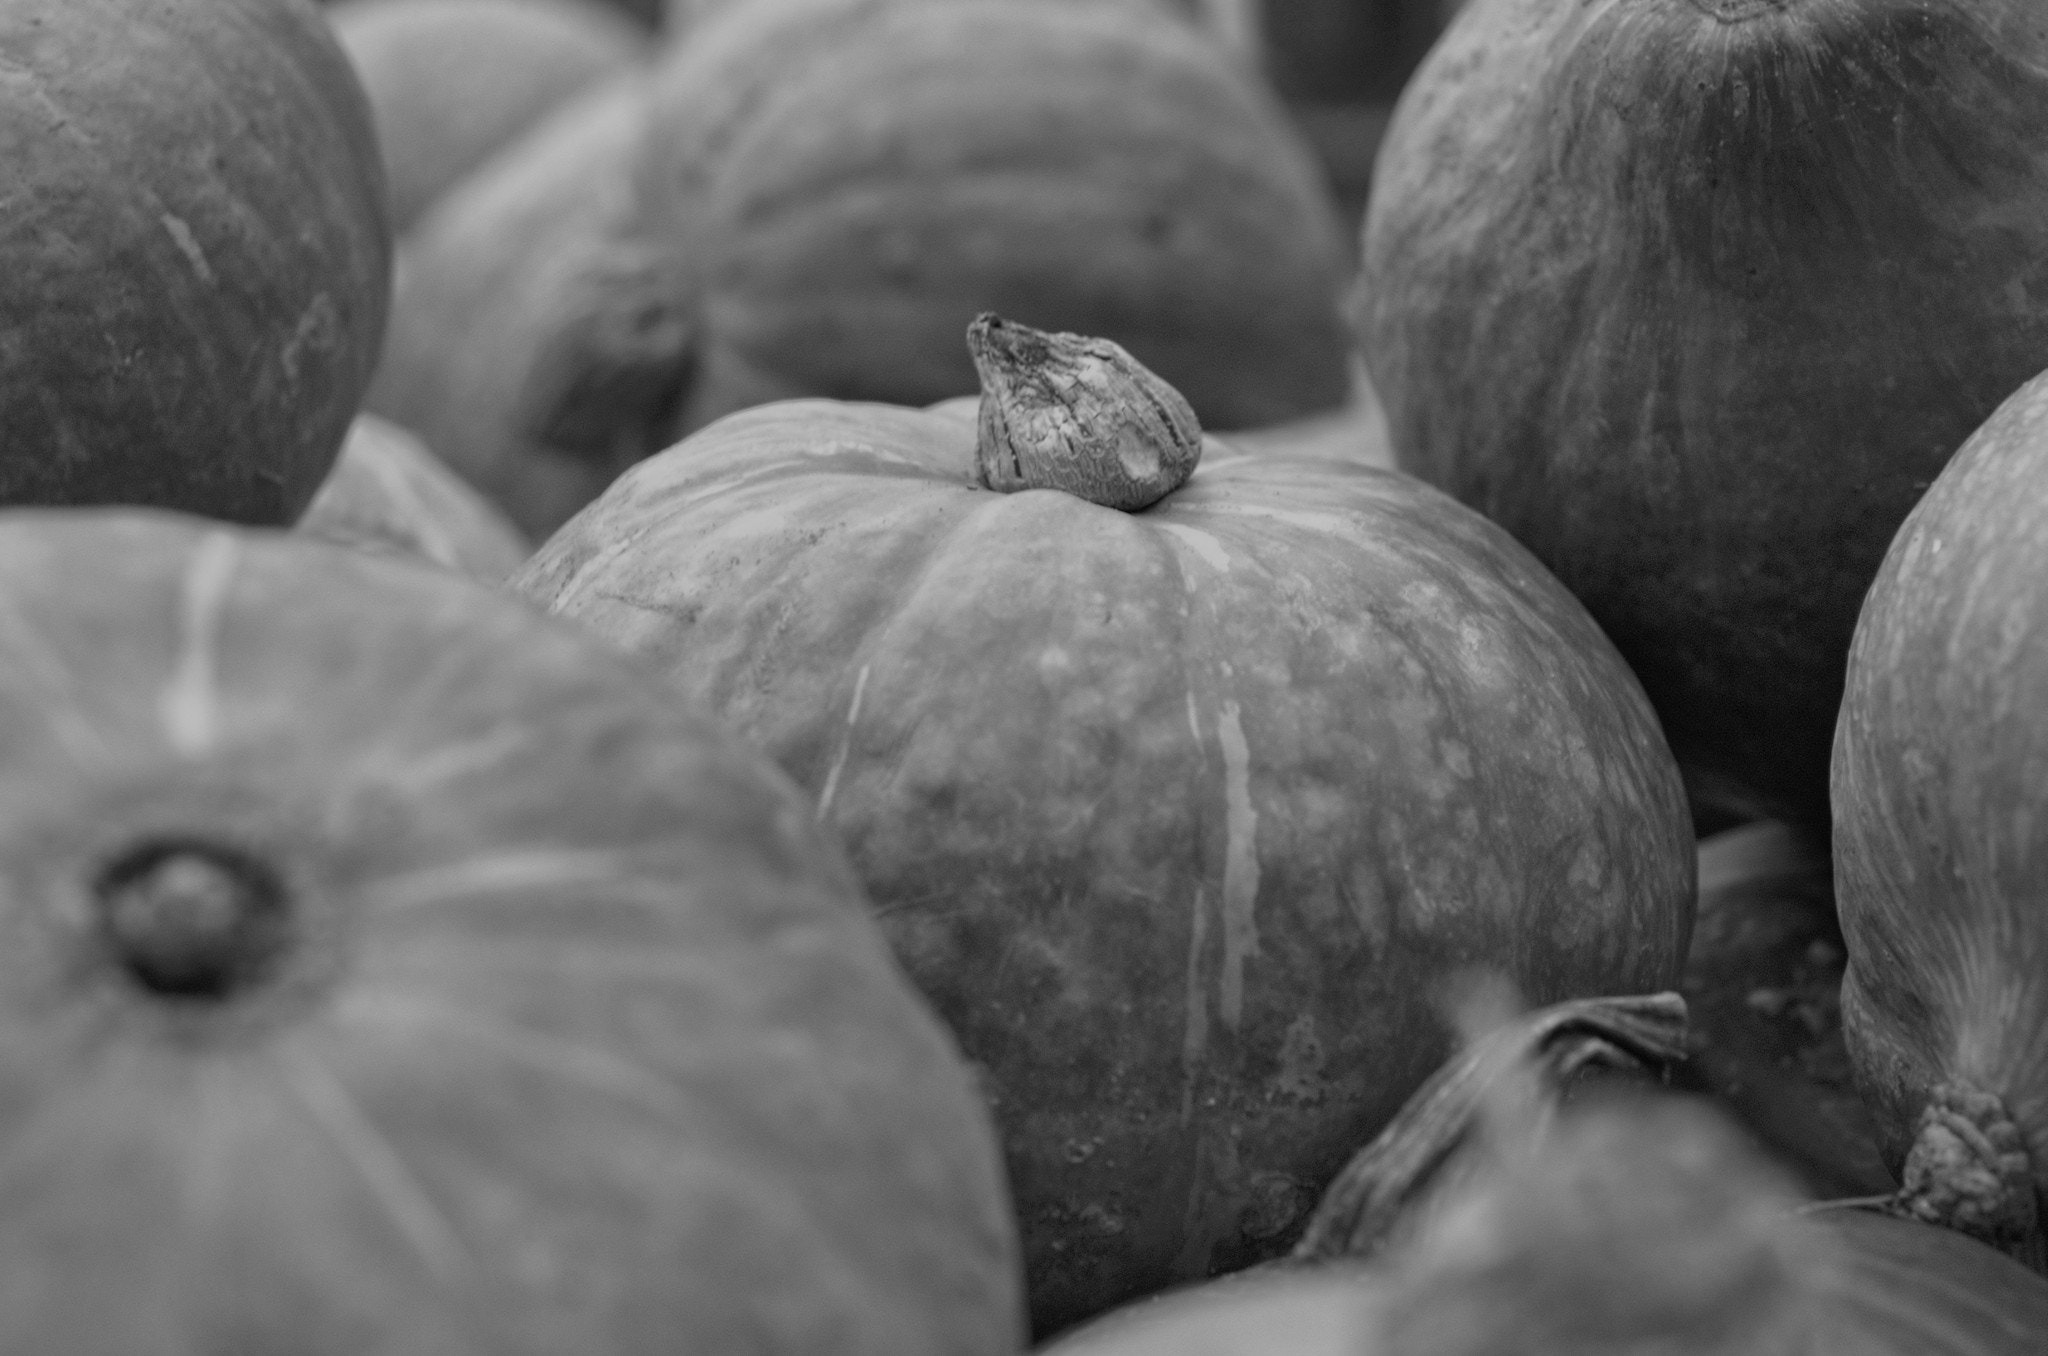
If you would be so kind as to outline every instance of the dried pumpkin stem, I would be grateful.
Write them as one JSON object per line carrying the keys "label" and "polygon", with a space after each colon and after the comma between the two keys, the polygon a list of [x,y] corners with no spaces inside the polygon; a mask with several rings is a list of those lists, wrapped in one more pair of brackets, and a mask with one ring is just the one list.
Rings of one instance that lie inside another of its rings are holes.
{"label": "dried pumpkin stem", "polygon": [[1915,1138],[1903,1166],[1901,1190],[1882,1205],[1883,1212],[1954,1228],[2013,1255],[2040,1271],[2048,1263],[2032,1166],[2022,1132],[1997,1095],[1959,1084],[1938,1085],[1920,1116]]}
{"label": "dried pumpkin stem", "polygon": [[1514,1020],[1479,1038],[1438,1070],[1373,1141],[1352,1159],[1328,1188],[1291,1255],[1292,1263],[1315,1263],[1371,1256],[1388,1241],[1412,1206],[1438,1186],[1449,1165],[1482,1122],[1487,1106],[1520,1071],[1535,1068],[1549,1084],[1536,1095],[1549,1099],[1575,1073],[1588,1067],[1661,1068],[1684,1059],[1687,1015],[1683,997],[1668,993],[1576,1000],[1541,1009]]}
{"label": "dried pumpkin stem", "polygon": [[1042,331],[983,312],[970,325],[966,339],[981,381],[977,450],[977,478],[982,487],[1003,492],[1054,488],[1106,507],[1133,512],[1149,507],[1186,482],[1201,456],[1202,430],[1192,409],[1180,393],[1111,340]]}

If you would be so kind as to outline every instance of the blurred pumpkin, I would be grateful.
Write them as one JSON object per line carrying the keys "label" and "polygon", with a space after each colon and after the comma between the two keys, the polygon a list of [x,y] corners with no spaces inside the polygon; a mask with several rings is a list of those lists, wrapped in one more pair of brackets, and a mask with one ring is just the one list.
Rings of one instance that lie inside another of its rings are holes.
{"label": "blurred pumpkin", "polygon": [[552,109],[583,89],[641,59],[650,44],[647,30],[598,0],[344,0],[330,9],[329,18],[367,93],[384,159],[394,230],[405,233],[435,198]]}
{"label": "blurred pumpkin", "polygon": [[1020,1326],[1015,1243],[992,1132],[957,1052],[890,960],[847,869],[789,785],[645,671],[525,605],[445,572],[294,538],[133,511],[38,511],[0,516],[0,1048],[0,1349],[23,1353],[409,1352],[475,1356],[707,1353],[1009,1354]]}
{"label": "blurred pumpkin", "polygon": [[968,0],[759,0],[720,11],[672,47],[657,73],[641,232],[668,245],[677,300],[693,321],[695,365],[680,428],[768,399],[809,395],[921,405],[976,389],[957,336],[980,310],[1116,340],[1186,394],[1204,423],[1223,430],[1265,425],[1344,403],[1347,345],[1337,300],[1346,265],[1340,221],[1319,167],[1269,90],[1186,24],[1139,5]]}
{"label": "blurred pumpkin", "polygon": [[8,170],[0,204],[0,504],[149,504],[251,523],[281,525],[294,520],[331,466],[372,371],[385,322],[391,260],[383,185],[370,113],[346,59],[312,0],[12,0],[0,9],[0,161]]}
{"label": "blurred pumpkin", "polygon": [[[389,338],[366,407],[412,430],[536,541],[551,532],[634,462],[668,445],[689,371],[689,325],[657,285],[653,253],[631,239],[632,182],[646,116],[644,79],[629,72],[562,106],[441,198],[402,243]],[[621,311],[616,302],[627,294],[643,303],[637,312]]]}
{"label": "blurred pumpkin", "polygon": [[1827,826],[1828,759],[1856,611],[1898,524],[1957,447],[2006,395],[2048,362],[2048,35],[2031,0],[1591,0],[1472,0],[1406,87],[1378,156],[1365,232],[1357,321],[1401,464],[1503,523],[1581,598],[1641,678],[1702,800]]}
{"label": "blurred pumpkin", "polygon": [[1865,602],[1850,658],[1834,762],[1835,872],[1848,964],[1840,998],[1849,1051],[1915,1211],[1998,1242],[2041,1265],[2043,1192],[2048,1192],[2048,778],[2048,400],[2048,378],[2038,378],[2011,397],[1963,447],[1904,523]]}
{"label": "blurred pumpkin", "polygon": [[1260,427],[1342,409],[1353,386],[1337,297],[1345,263],[1338,219],[1319,171],[1269,93],[1181,23],[1140,6],[1070,0],[773,0],[720,12],[670,49],[645,97],[626,88],[562,114],[449,198],[405,250],[390,345],[369,404],[415,431],[539,539],[631,464],[722,412],[804,393],[925,405],[976,389],[957,334],[985,306],[1120,339],[1186,389],[1204,421],[1226,428]]}
{"label": "blurred pumpkin", "polygon": [[334,468],[295,527],[301,534],[366,550],[393,552],[432,562],[487,583],[500,583],[524,561],[531,549],[515,527],[489,501],[450,470],[412,434],[374,415],[364,414],[356,419]]}
{"label": "blurred pumpkin", "polygon": [[1636,683],[1576,603],[1500,530],[1411,478],[1357,464],[1237,454],[1203,439],[1185,400],[1115,345],[984,318],[974,328],[985,387],[977,434],[956,412],[813,400],[779,402],[730,416],[631,470],[545,544],[511,583],[531,599],[652,660],[789,770],[847,844],[897,952],[979,1065],[1005,1137],[1024,1232],[1035,1325],[1043,1335],[1130,1296],[1257,1260],[1284,1246],[1327,1177],[1445,1053],[1434,988],[1453,969],[1485,959],[1543,998],[1666,985],[1676,978],[1691,918],[1694,860],[1678,776]]}
{"label": "blurred pumpkin", "polygon": [[1601,1096],[1550,1108],[1496,1086],[1505,1069],[1446,1068],[1373,1148],[1387,1185],[1416,1164],[1452,1179],[1421,1197],[1368,1264],[1355,1258],[1241,1274],[1121,1309],[1046,1349],[1045,1356],[1851,1356],[2035,1356],[2048,1338],[2048,1283],[1981,1244],[1947,1229],[1855,1209],[1804,1210],[1792,1184],[1710,1103],[1664,1095]]}

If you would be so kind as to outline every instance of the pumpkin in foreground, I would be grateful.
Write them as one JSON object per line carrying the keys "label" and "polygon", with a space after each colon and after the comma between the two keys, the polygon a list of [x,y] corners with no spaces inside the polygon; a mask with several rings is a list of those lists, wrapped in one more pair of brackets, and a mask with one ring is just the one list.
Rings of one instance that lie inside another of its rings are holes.
{"label": "pumpkin in foreground", "polygon": [[1679,778],[1639,688],[1580,607],[1504,533],[1416,480],[1361,465],[1234,454],[1203,438],[1185,400],[1115,345],[984,318],[973,329],[985,386],[978,427],[955,413],[809,399],[734,414],[631,470],[545,544],[511,582],[525,596],[652,660],[791,772],[848,846],[897,952],[979,1066],[1005,1136],[1041,1334],[1136,1294],[1257,1260],[1284,1246],[1331,1172],[1447,1051],[1436,989],[1467,964],[1494,963],[1543,999],[1675,981],[1691,917],[1694,856]]}
{"label": "pumpkin in foreground", "polygon": [[303,535],[364,550],[391,552],[431,562],[490,584],[500,583],[523,563],[531,549],[514,525],[474,488],[460,478],[408,431],[370,413],[355,419],[335,466],[294,528]]}
{"label": "pumpkin in foreground", "polygon": [[1404,91],[1377,159],[1364,237],[1359,327],[1401,464],[1504,524],[1582,599],[1642,680],[1703,803],[1827,826],[1830,747],[1857,610],[1899,523],[1955,450],[2006,396],[2048,363],[2048,36],[2033,0],[1476,0],[1464,8]]}
{"label": "pumpkin in foreground", "polygon": [[518,602],[444,572],[304,540],[107,509],[0,516],[0,1212],[0,1348],[10,1352],[671,1356],[680,1350],[784,1356],[1012,1353],[1020,1326],[1015,1244],[992,1133],[957,1052],[896,970],[838,853],[818,834],[794,789],[644,671]]}
{"label": "pumpkin in foreground", "polygon": [[597,0],[344,0],[328,14],[370,101],[386,169],[393,229],[402,235],[443,192],[570,97],[637,62],[651,45],[645,28]]}
{"label": "pumpkin in foreground", "polygon": [[1960,451],[1904,523],[1866,600],[1851,653],[1834,761],[1834,854],[1838,899],[1848,958],[1840,1001],[1850,1053],[1888,1153],[1920,1212],[1992,1240],[2048,1269],[2041,1224],[2048,1188],[2048,748],[2048,378],[2036,378],[2009,399]]}
{"label": "pumpkin in foreground", "polygon": [[8,182],[0,208],[0,503],[148,504],[244,522],[283,525],[297,517],[332,463],[371,374],[385,322],[391,249],[375,135],[361,89],[319,10],[307,0],[11,0],[0,8],[0,157]]}

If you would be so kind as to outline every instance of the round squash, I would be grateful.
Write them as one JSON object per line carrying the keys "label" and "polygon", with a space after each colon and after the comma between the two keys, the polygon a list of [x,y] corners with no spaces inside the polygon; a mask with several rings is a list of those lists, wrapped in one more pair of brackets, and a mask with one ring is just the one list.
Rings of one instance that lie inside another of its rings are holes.
{"label": "round squash", "polygon": [[386,171],[394,230],[403,235],[435,198],[567,98],[642,58],[649,44],[647,30],[598,0],[345,0],[331,9],[329,18],[366,91],[376,123]]}
{"label": "round squash", "polygon": [[429,561],[492,585],[502,581],[524,561],[531,549],[516,528],[481,494],[458,477],[412,434],[374,415],[363,414],[354,422],[336,465],[295,527],[301,534],[366,550],[393,552]]}
{"label": "round squash", "polygon": [[[661,297],[650,252],[631,242],[632,178],[645,117],[643,80],[636,71],[618,77],[558,109],[441,198],[401,245],[389,338],[365,406],[418,435],[535,540],[545,537],[633,462],[669,444],[688,365],[688,325]],[[630,292],[645,303],[638,313],[617,311],[616,298]],[[607,361],[593,368],[589,358],[601,350]],[[574,417],[583,408],[602,417]]]}
{"label": "round squash", "polygon": [[250,523],[284,525],[297,516],[331,466],[372,371],[385,323],[391,252],[376,142],[362,92],[320,11],[308,0],[12,0],[0,9],[0,163],[8,167],[0,230],[0,504],[149,504]]}
{"label": "round squash", "polygon": [[1840,1000],[1849,1050],[1887,1150],[1920,1210],[2048,1264],[2041,1248],[2042,1205],[2048,1201],[2048,820],[2048,507],[2048,379],[2037,378],[2009,399],[1961,450],[1905,521],[1863,606],[1850,659],[1834,759],[1834,869],[1848,964]]}
{"label": "round squash", "polygon": [[[978,1064],[1003,1131],[1025,1239],[1034,1323],[1043,1335],[1133,1295],[1254,1261],[1284,1247],[1329,1175],[1449,1048],[1437,990],[1464,966],[1498,965],[1538,999],[1669,986],[1691,924],[1694,860],[1679,778],[1639,688],[1580,607],[1502,531],[1411,478],[1357,464],[1238,454],[1201,438],[1184,401],[1114,345],[983,321],[980,433],[954,412],[815,400],[780,402],[732,415],[632,469],[546,543],[511,583],[535,602],[649,658],[791,772],[846,843],[898,954]],[[1156,503],[1127,512],[1043,484],[1068,473]]]}
{"label": "round squash", "polygon": [[975,314],[989,308],[1039,326],[1113,338],[1187,394],[1204,423],[1223,430],[1267,425],[1344,403],[1348,346],[1337,297],[1347,268],[1339,217],[1319,167],[1270,92],[1190,25],[1139,4],[1017,3],[1013,0],[765,0],[720,10],[673,47],[659,69],[641,231],[671,248],[677,299],[694,322],[695,364],[682,429],[765,399],[810,395],[920,405],[976,390],[958,335]]}
{"label": "round squash", "polygon": [[683,1350],[788,1356],[1013,1353],[1021,1320],[1016,1249],[993,1133],[957,1051],[893,965],[839,852],[818,833],[795,790],[651,675],[521,603],[437,569],[175,515],[104,509],[0,515],[0,1259],[0,1348],[12,1352],[669,1356]]}
{"label": "round squash", "polygon": [[2003,398],[2048,363],[2048,35],[2029,0],[1472,0],[1404,91],[1377,161],[1365,230],[1358,324],[1401,465],[1502,522],[1581,598],[1641,678],[1701,799],[1826,827],[1829,757],[1849,641],[1863,596],[1898,525],[1953,452]]}

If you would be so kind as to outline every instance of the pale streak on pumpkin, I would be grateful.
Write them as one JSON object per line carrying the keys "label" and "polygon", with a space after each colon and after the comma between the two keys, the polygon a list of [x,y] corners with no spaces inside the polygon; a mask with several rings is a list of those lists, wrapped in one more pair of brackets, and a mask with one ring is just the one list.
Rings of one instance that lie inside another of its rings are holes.
{"label": "pale streak on pumpkin", "polygon": [[1208,909],[1205,889],[1197,884],[1191,909],[1186,988],[1186,1022],[1183,1043],[1183,1085],[1180,1114],[1183,1125],[1192,1123],[1195,1090],[1205,1058],[1208,1028],[1206,995],[1200,982],[1200,962],[1207,936]]}
{"label": "pale streak on pumpkin", "polygon": [[1221,1015],[1234,1031],[1240,1023],[1243,998],[1243,969],[1246,959],[1260,950],[1255,911],[1260,875],[1256,844],[1258,814],[1251,801],[1249,785],[1249,747],[1242,728],[1239,704],[1233,700],[1224,702],[1217,729],[1225,770],[1226,844],[1222,904],[1224,931],[1224,963],[1222,976]]}
{"label": "pale streak on pumpkin", "polygon": [[650,887],[655,883],[622,876],[619,854],[601,849],[538,849],[494,853],[385,877],[369,883],[363,891],[363,905],[370,912],[396,912],[488,894],[515,894],[545,889],[600,889],[615,896],[622,887]]}
{"label": "pale streak on pumpkin", "polygon": [[1186,545],[1204,562],[1219,573],[1228,573],[1232,565],[1231,558],[1221,542],[1213,535],[1185,525],[1173,523],[1160,523],[1161,528]]}
{"label": "pale streak on pumpkin", "polygon": [[101,729],[78,707],[79,684],[56,657],[59,649],[22,615],[17,600],[0,596],[0,650],[4,650],[6,682],[26,677],[34,689],[28,694],[36,707],[42,727],[54,733],[67,753],[82,766],[104,765],[115,760],[115,753]]}
{"label": "pale streak on pumpkin", "polygon": [[687,1110],[681,1091],[663,1074],[591,1044],[561,1037],[502,1017],[406,990],[365,986],[353,991],[337,1010],[336,1020],[349,1028],[392,1027],[408,1040],[417,1040],[422,1032],[491,1050],[499,1056],[576,1089],[597,1093],[668,1120]]}
{"label": "pale streak on pumpkin", "polygon": [[426,790],[482,772],[495,770],[515,751],[532,743],[535,731],[525,723],[507,723],[503,728],[494,729],[480,737],[441,745],[416,758],[407,759],[397,767],[394,779],[408,791]]}
{"label": "pale streak on pumpkin", "polygon": [[180,596],[179,649],[173,672],[160,697],[158,709],[161,722],[173,750],[186,758],[200,758],[211,752],[217,737],[218,700],[216,664],[221,619],[241,552],[232,534],[214,531],[199,542],[184,572]]}
{"label": "pale streak on pumpkin", "polygon": [[201,281],[209,285],[215,282],[214,274],[206,257],[189,225],[182,218],[167,212],[159,217],[160,222]]}
{"label": "pale streak on pumpkin", "polygon": [[[421,553],[434,563],[456,570],[462,569],[461,552],[442,518],[424,499],[396,456],[375,452],[360,456],[360,463],[372,479],[394,504],[403,510],[402,519]],[[361,436],[352,429],[351,440]]]}
{"label": "pale streak on pumpkin", "polygon": [[438,1281],[448,1283],[468,1269],[469,1257],[458,1233],[385,1135],[370,1121],[347,1088],[318,1060],[287,1045],[272,1050],[269,1057],[280,1070],[297,1104],[363,1180],[371,1194]]}
{"label": "pale streak on pumpkin", "polygon": [[818,799],[816,818],[822,821],[827,815],[835,795],[838,784],[849,756],[855,727],[859,717],[865,689],[871,666],[863,664],[858,671],[839,746]]}
{"label": "pale streak on pumpkin", "polygon": [[690,948],[576,944],[549,937],[491,935],[487,937],[452,930],[426,938],[408,938],[404,952],[384,964],[396,969],[511,971],[535,970],[547,975],[576,974],[622,980],[646,980],[687,984],[701,989],[731,982],[732,969],[724,960]]}

